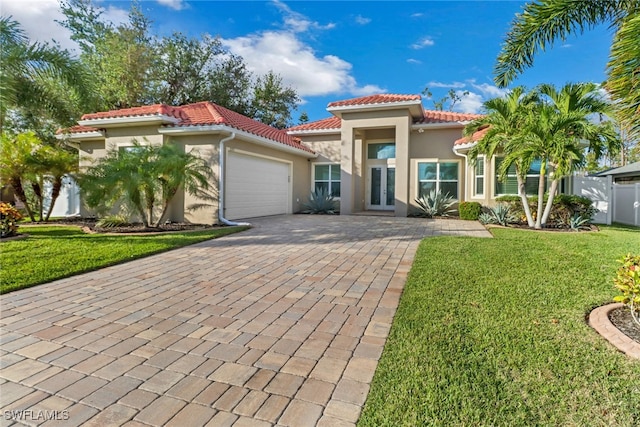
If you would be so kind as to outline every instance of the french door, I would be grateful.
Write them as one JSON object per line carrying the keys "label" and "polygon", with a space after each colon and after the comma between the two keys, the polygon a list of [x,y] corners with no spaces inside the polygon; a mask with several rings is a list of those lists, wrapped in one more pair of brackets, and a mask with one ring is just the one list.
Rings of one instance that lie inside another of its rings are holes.
{"label": "french door", "polygon": [[374,165],[369,167],[368,180],[367,209],[374,210],[394,210],[395,202],[395,166],[381,165]]}

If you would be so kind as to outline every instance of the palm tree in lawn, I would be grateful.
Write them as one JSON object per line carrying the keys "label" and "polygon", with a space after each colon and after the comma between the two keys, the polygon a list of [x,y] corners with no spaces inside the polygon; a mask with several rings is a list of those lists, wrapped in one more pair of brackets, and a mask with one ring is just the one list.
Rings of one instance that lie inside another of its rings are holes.
{"label": "palm tree in lawn", "polygon": [[[68,51],[47,44],[31,43],[19,24],[9,17],[0,17],[0,93],[0,132],[2,132],[8,110],[21,109],[30,113],[43,112],[63,125],[70,124],[74,115],[74,103],[79,102],[89,103],[92,98],[88,77],[85,69],[80,62],[74,59]],[[60,88],[65,86],[66,90]]]}
{"label": "palm tree in lawn", "polygon": [[[512,152],[511,156],[520,156],[540,161],[537,214],[535,228],[542,228],[547,221],[560,180],[586,164],[586,151],[591,152],[597,161],[607,151],[612,154],[619,150],[621,143],[611,122],[595,123],[594,115],[606,115],[611,113],[611,105],[597,93],[598,87],[592,83],[568,83],[559,90],[552,85],[546,84],[540,85],[537,90],[539,102],[535,106],[526,123],[525,131],[526,135],[521,146]],[[543,211],[547,172],[551,181],[547,203]]]}
{"label": "palm tree in lawn", "polygon": [[32,182],[35,178],[33,167],[32,154],[41,147],[41,142],[34,133],[29,132],[12,136],[6,133],[2,133],[0,141],[0,180],[11,185],[16,196],[23,204],[31,221],[35,223],[35,217],[30,205],[24,186],[28,182]]}
{"label": "palm tree in lawn", "polygon": [[526,136],[526,122],[529,118],[530,114],[536,103],[535,93],[527,93],[524,87],[520,86],[515,88],[503,98],[496,98],[486,101],[483,105],[486,114],[468,124],[464,129],[465,136],[472,137],[474,133],[484,129],[484,134],[476,143],[469,152],[469,157],[472,163],[476,162],[478,155],[485,154],[489,159],[498,154],[504,154],[505,156],[498,170],[499,179],[504,180],[510,168],[515,167],[519,195],[521,199],[528,224],[531,228],[535,225],[528,202],[525,185],[525,178],[533,160],[529,157],[521,157],[509,155],[521,147]]}
{"label": "palm tree in lawn", "polygon": [[524,12],[516,15],[495,66],[495,80],[498,86],[504,87],[514,80],[524,69],[532,66],[536,53],[560,38],[560,41],[573,33],[579,33],[600,23],[609,23],[614,32],[614,36],[608,63],[608,78],[605,86],[614,99],[619,122],[633,136],[640,136],[640,42],[640,0],[598,0],[578,1],[556,0],[543,0],[529,3],[524,8]]}
{"label": "palm tree in lawn", "polygon": [[61,191],[64,177],[69,176],[78,171],[78,157],[77,153],[73,153],[61,147],[47,146],[43,146],[38,152],[38,157],[42,159],[42,164],[43,168],[46,172],[45,179],[50,182],[52,186],[50,198],[50,203],[44,221],[48,221],[50,217]]}

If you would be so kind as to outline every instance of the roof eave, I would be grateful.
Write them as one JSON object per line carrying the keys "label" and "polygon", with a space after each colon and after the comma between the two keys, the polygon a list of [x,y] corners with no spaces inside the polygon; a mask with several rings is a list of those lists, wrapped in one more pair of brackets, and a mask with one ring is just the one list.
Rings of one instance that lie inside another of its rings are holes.
{"label": "roof eave", "polygon": [[76,142],[94,140],[100,140],[105,139],[105,131],[92,131],[90,132],[64,133],[56,134],[56,139],[63,141],[67,140]]}
{"label": "roof eave", "polygon": [[367,112],[372,111],[402,109],[409,108],[413,117],[423,117],[423,111],[421,99],[413,100],[383,103],[369,104],[351,105],[327,107],[327,111],[341,118],[342,113],[363,111]]}
{"label": "roof eave", "polygon": [[477,144],[477,140],[472,142],[460,144],[454,144],[453,150],[456,151],[463,150],[467,150],[473,147]]}
{"label": "roof eave", "polygon": [[172,116],[162,115],[146,115],[142,116],[135,116],[115,117],[78,120],[78,124],[84,126],[99,127],[134,126],[143,125],[166,124],[178,124],[181,120]]}
{"label": "roof eave", "polygon": [[287,131],[287,134],[292,135],[302,135],[300,136],[309,135],[321,135],[334,134],[338,134],[342,131],[341,130],[340,128],[335,128],[331,129],[317,129],[305,130],[291,131]]}
{"label": "roof eave", "polygon": [[308,158],[317,158],[317,154],[288,145],[278,141],[263,137],[226,125],[194,125],[190,126],[174,127],[163,128],[159,129],[159,133],[170,135],[182,135],[215,134],[223,132],[227,134],[233,133],[251,142],[280,151],[286,152],[302,156]]}

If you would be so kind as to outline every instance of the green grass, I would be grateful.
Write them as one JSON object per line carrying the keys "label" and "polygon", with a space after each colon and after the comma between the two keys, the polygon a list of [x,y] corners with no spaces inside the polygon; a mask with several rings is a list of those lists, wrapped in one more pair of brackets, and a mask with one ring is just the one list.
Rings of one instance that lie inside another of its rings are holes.
{"label": "green grass", "polygon": [[20,232],[30,235],[27,239],[9,241],[0,243],[0,294],[116,264],[241,231],[248,227],[228,227],[210,230],[150,235],[120,235],[86,234],[74,226],[20,226]]}
{"label": "green grass", "polygon": [[425,239],[419,248],[358,426],[640,426],[640,361],[630,359],[616,350],[586,324],[585,317],[592,308],[611,301],[616,292],[612,282],[618,259],[628,252],[640,253],[640,229],[612,226],[593,233],[550,233],[508,229],[492,229],[495,239],[443,237]]}

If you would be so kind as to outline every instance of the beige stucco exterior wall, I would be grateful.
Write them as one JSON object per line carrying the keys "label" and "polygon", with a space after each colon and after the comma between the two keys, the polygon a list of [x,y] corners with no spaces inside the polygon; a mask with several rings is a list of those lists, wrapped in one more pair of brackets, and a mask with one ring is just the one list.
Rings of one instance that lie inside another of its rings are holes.
{"label": "beige stucco exterior wall", "polygon": [[[107,128],[105,140],[79,141],[80,168],[89,166],[97,159],[105,156],[108,150],[132,145],[132,138],[143,144],[162,144],[170,141],[181,147],[186,152],[195,152],[206,161],[212,170],[211,188],[208,193],[210,197],[205,199],[190,195],[180,190],[171,203],[166,218],[170,221],[209,224],[218,223],[218,207],[219,188],[218,183],[219,141],[228,134],[165,135],[159,134],[157,126]],[[291,202],[292,212],[299,212],[307,199],[311,185],[310,178],[310,163],[306,158],[236,138],[226,143],[227,150],[234,150],[274,159],[282,160],[291,164]],[[81,216],[91,216],[96,214],[81,203]],[[197,204],[202,206],[197,209],[192,208]],[[332,144],[339,145],[338,141]]]}
{"label": "beige stucco exterior wall", "polygon": [[393,132],[393,139],[396,145],[395,196],[395,215],[403,217],[408,215],[409,201],[409,136],[412,119],[408,110],[386,110],[342,113],[341,144],[341,214],[350,214],[363,208],[362,203],[364,196],[365,181],[364,172],[365,168],[364,145],[372,130],[384,129],[384,132]]}

